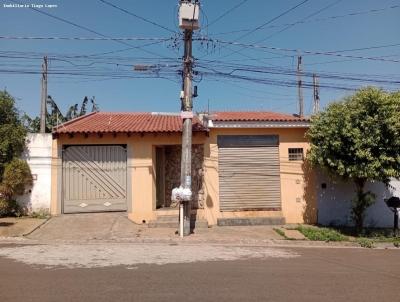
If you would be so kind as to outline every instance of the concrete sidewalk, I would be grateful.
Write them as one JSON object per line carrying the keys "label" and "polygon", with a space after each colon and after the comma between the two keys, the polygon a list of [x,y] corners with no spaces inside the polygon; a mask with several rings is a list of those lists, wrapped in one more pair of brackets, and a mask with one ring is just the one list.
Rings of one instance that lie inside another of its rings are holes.
{"label": "concrete sidewalk", "polygon": [[[96,214],[72,214],[53,217],[29,235],[23,237],[20,243],[35,244],[53,244],[118,243],[131,243],[136,244],[149,243],[160,244],[215,245],[238,246],[266,246],[289,247],[360,247],[359,243],[346,241],[340,242],[329,242],[304,240],[300,238],[284,238],[273,229],[279,228],[287,233],[293,227],[277,226],[228,226],[195,229],[193,234],[181,239],[174,228],[150,228],[146,225],[138,225],[129,220],[125,213],[98,213]],[[394,248],[393,243],[379,243],[374,246],[380,248]],[[0,241],[5,242],[4,238]]]}
{"label": "concrete sidewalk", "polygon": [[29,234],[46,222],[46,219],[43,219],[24,217],[19,218],[15,217],[10,217],[6,218],[0,218],[0,237],[19,237],[24,236]]}
{"label": "concrete sidewalk", "polygon": [[[150,228],[146,225],[138,225],[129,220],[125,213],[98,213],[94,214],[75,214],[63,215],[51,218],[47,223],[28,236],[29,239],[47,242],[56,241],[124,241],[168,241],[180,239],[174,228]],[[193,234],[185,238],[185,241],[192,242],[224,242],[222,241],[237,242],[243,240],[278,240],[283,238],[273,230],[274,226],[221,227],[217,227],[195,229]]]}

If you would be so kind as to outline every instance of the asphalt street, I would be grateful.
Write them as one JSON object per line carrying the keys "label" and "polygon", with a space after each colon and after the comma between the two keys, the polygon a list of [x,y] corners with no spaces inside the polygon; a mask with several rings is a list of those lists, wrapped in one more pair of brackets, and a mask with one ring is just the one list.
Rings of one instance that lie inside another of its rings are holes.
{"label": "asphalt street", "polygon": [[[400,301],[400,250],[381,250],[338,248],[284,248],[290,253],[297,254],[297,257],[280,258],[268,257],[261,259],[246,259],[222,261],[203,261],[175,264],[140,264],[133,266],[111,266],[96,268],[68,268],[60,266],[52,266],[28,264],[0,256],[0,302],[15,301],[140,301],[364,301]],[[11,247],[5,244],[0,245],[0,249]]]}

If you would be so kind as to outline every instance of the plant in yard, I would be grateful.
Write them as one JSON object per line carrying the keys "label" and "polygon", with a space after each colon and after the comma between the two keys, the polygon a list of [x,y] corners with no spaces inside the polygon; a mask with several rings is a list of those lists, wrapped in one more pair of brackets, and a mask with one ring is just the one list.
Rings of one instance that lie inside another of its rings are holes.
{"label": "plant in yard", "polygon": [[374,246],[374,241],[366,238],[358,238],[357,241],[361,247],[368,248],[373,248]]}
{"label": "plant in yard", "polygon": [[13,196],[18,195],[23,195],[26,187],[32,185],[32,178],[31,174],[30,169],[26,161],[16,158],[14,158],[11,162],[6,165],[4,171],[2,181],[0,185],[0,192],[5,199],[11,200]]}
{"label": "plant in yard", "polygon": [[15,157],[19,157],[23,150],[25,146],[26,129],[22,124],[17,110],[15,107],[15,101],[13,97],[5,91],[0,91],[0,183],[1,181],[5,166],[8,163]]}
{"label": "plant in yard", "polygon": [[[85,115],[88,111],[88,103],[91,102],[92,106],[91,112],[95,112],[99,111],[99,107],[97,103],[96,104],[94,96],[90,100],[86,95],[81,104],[80,109],[78,104],[75,104],[69,107],[69,108],[65,115],[62,113],[57,104],[49,94],[47,98],[46,125],[46,132],[51,132],[54,127],[60,124],[68,121],[77,117]],[[39,132],[40,128],[40,118],[38,117],[31,118],[29,115],[25,114],[23,117],[23,122],[28,131],[34,133]]]}
{"label": "plant in yard", "polygon": [[311,145],[307,158],[312,165],[321,167],[332,174],[354,182],[356,190],[356,195],[352,201],[352,214],[358,234],[362,231],[364,220],[365,210],[375,202],[376,195],[369,191],[365,192],[365,184],[369,181],[379,181],[388,185],[391,178],[400,178],[400,92],[390,93],[375,88],[369,87],[360,90],[353,95],[345,98],[341,101],[330,104],[324,111],[312,117],[310,129],[307,134]]}
{"label": "plant in yard", "polygon": [[40,210],[32,211],[29,216],[32,218],[45,219],[49,218],[50,217],[50,213],[49,213],[48,209],[38,209]]}
{"label": "plant in yard", "polygon": [[15,216],[19,217],[20,216],[23,214],[23,211],[19,205],[15,200],[7,200],[3,198],[0,198],[0,217]]}
{"label": "plant in yard", "polygon": [[20,195],[24,193],[25,187],[32,184],[32,176],[28,164],[19,158],[25,146],[26,133],[26,129],[23,125],[18,112],[15,106],[15,101],[13,97],[5,91],[0,91],[0,202],[0,216],[9,215],[15,215],[19,216],[20,212],[17,202],[13,199],[16,195]]}
{"label": "plant in yard", "polygon": [[334,241],[343,241],[347,240],[347,237],[343,235],[339,232],[333,229],[328,228],[310,227],[304,226],[300,226],[296,229],[310,240],[317,241],[327,241],[325,242]]}

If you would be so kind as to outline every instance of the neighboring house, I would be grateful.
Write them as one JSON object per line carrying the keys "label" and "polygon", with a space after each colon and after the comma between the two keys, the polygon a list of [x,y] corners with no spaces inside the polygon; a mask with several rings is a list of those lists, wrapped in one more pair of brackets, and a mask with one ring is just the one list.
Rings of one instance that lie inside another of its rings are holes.
{"label": "neighboring house", "polygon": [[[192,188],[193,194],[192,208],[197,220],[206,220],[209,225],[301,223],[306,222],[313,223],[317,221],[316,210],[316,193],[313,175],[303,160],[308,147],[305,135],[310,121],[290,115],[266,112],[217,112],[197,118],[193,121]],[[113,211],[127,211],[130,219],[137,223],[148,223],[168,214],[177,214],[176,206],[171,200],[171,190],[179,185],[180,179],[181,136],[182,122],[179,115],[158,113],[115,113],[99,112],[86,115],[60,125],[53,131],[51,201],[50,208],[52,214]]]}
{"label": "neighboring house", "polygon": [[[342,226],[349,226],[354,225],[351,215],[351,201],[355,196],[355,185],[351,182],[346,182],[342,180],[329,177],[319,172],[317,188],[318,202],[318,223],[323,225]],[[365,226],[370,227],[393,227],[393,213],[386,205],[384,200],[394,196],[400,197],[400,181],[396,180],[392,180],[388,188],[383,183],[377,182],[369,182],[365,187],[376,195],[376,200],[374,204],[366,210]]]}
{"label": "neighboring house", "polygon": [[270,223],[311,223],[316,222],[316,200],[312,188],[313,175],[307,168],[303,160],[309,145],[305,137],[305,133],[310,124],[308,120],[285,114],[266,112],[217,112],[209,116],[209,136],[205,146],[205,186],[206,198],[205,207],[207,220],[211,224]]}

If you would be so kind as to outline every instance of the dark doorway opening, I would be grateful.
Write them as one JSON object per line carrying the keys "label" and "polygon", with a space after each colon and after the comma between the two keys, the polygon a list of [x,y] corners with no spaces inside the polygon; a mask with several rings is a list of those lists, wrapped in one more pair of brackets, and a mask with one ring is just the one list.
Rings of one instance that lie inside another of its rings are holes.
{"label": "dark doorway opening", "polygon": [[[177,208],[178,205],[171,200],[171,194],[173,188],[179,187],[180,183],[181,167],[181,145],[165,145],[163,146],[156,146],[156,209],[172,209]],[[204,151],[204,145],[193,145],[192,150],[192,190],[193,194],[192,205],[192,209],[202,208],[204,195],[203,190],[203,173]]]}

